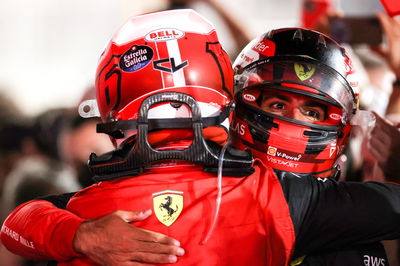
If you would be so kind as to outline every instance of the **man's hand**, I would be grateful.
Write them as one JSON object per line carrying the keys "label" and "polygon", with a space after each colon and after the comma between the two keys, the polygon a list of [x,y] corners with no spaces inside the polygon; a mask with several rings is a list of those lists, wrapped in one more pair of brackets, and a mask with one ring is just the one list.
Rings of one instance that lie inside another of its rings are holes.
{"label": "man's hand", "polygon": [[392,124],[391,122],[384,119],[375,113],[376,119],[376,124],[372,130],[369,141],[369,149],[372,155],[374,156],[384,173],[386,178],[390,181],[400,182],[400,175],[399,177],[400,169],[400,130],[397,125]]}
{"label": "man's hand", "polygon": [[121,266],[130,265],[145,265],[139,262],[150,263],[173,263],[177,261],[177,256],[182,256],[184,252],[178,241],[162,234],[142,229],[128,223],[131,222],[144,220],[151,215],[151,210],[141,212],[125,211],[119,210],[100,218],[83,222],[76,232],[73,243],[73,248],[78,252],[88,257],[98,264],[110,266],[115,265]]}

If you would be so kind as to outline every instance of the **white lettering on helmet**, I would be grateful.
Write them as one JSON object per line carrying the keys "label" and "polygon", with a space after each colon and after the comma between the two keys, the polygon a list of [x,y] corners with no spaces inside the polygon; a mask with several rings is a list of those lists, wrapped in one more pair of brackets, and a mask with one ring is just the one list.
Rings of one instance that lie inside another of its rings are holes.
{"label": "white lettering on helmet", "polygon": [[293,156],[287,155],[287,154],[283,152],[279,152],[278,149],[272,146],[268,146],[267,154],[272,156],[276,156],[289,160],[295,161],[299,161],[303,155],[299,154],[297,156]]}
{"label": "white lettering on helmet", "polygon": [[281,157],[285,159],[296,161],[299,161],[302,156],[301,154],[298,154],[297,157],[287,155],[286,153],[278,152],[276,152],[276,156]]}
{"label": "white lettering on helmet", "polygon": [[241,135],[242,137],[245,133],[245,125],[243,124],[233,122],[232,124],[232,128],[236,133]]}
{"label": "white lettering on helmet", "polygon": [[250,94],[245,94],[244,93],[243,98],[248,101],[252,101],[252,102],[256,100],[256,97],[254,95]]}
{"label": "white lettering on helmet", "polygon": [[292,168],[297,168],[299,164],[297,163],[296,163],[289,161],[285,161],[275,158],[268,156],[267,157],[268,162],[271,162],[275,164],[286,166]]}
{"label": "white lettering on helmet", "polygon": [[167,41],[169,40],[182,38],[185,34],[181,31],[176,29],[159,29],[146,34],[145,39],[147,41],[152,42]]}
{"label": "white lettering on helmet", "polygon": [[265,42],[261,41],[261,42],[256,43],[252,48],[257,51],[262,52],[264,52],[268,47],[268,49],[270,48],[269,45],[268,46]]}
{"label": "white lettering on helmet", "polygon": [[329,115],[330,118],[334,120],[341,120],[342,117],[338,114],[337,113],[333,113]]}

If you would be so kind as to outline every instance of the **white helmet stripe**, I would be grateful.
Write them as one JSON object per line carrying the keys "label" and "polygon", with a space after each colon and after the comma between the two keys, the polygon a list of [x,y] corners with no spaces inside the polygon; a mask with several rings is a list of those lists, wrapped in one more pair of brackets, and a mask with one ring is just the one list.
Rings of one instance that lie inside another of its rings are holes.
{"label": "white helmet stripe", "polygon": [[[183,63],[182,62],[181,55],[177,39],[173,39],[175,40],[170,40],[166,41],[169,57],[174,59],[175,65],[178,66]],[[172,73],[174,85],[172,86],[181,87],[186,86],[186,83],[183,69],[185,68],[183,67],[178,70]]]}

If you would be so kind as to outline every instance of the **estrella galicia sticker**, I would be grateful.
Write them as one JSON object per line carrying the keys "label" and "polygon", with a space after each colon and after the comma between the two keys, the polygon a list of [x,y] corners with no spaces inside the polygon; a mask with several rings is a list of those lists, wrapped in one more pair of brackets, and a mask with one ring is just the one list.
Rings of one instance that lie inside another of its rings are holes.
{"label": "estrella galicia sticker", "polygon": [[120,68],[125,72],[134,72],[144,68],[145,67],[150,63],[152,59],[154,54],[153,50],[149,47],[144,45],[133,45],[132,47],[121,56],[119,63]]}
{"label": "estrella galicia sticker", "polygon": [[163,224],[168,227],[174,223],[181,213],[183,208],[183,192],[179,191],[165,190],[166,191],[157,192],[152,194],[153,198],[153,204],[154,212],[158,220]]}
{"label": "estrella galicia sticker", "polygon": [[306,80],[312,77],[315,71],[315,67],[311,65],[303,63],[295,63],[294,66],[295,72],[298,78],[302,81]]}

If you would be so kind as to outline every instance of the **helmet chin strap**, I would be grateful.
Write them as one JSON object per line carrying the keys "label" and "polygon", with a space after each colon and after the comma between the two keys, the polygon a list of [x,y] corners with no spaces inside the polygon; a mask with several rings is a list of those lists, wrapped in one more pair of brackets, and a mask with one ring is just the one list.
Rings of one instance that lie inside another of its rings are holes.
{"label": "helmet chin strap", "polygon": [[317,178],[332,178],[336,180],[337,181],[339,180],[341,172],[340,166],[337,164],[331,168],[320,172],[316,172],[310,173],[312,175],[316,177]]}
{"label": "helmet chin strap", "polygon": [[[203,133],[203,124],[200,109],[195,99],[189,95],[176,92],[165,92],[149,96],[142,103],[139,110],[137,122],[137,135],[126,140],[118,149],[99,156],[92,153],[89,159],[89,167],[94,175],[93,179],[97,182],[135,175],[142,173],[145,167],[157,162],[167,160],[178,160],[190,162],[204,166],[204,171],[213,173],[217,172],[221,151],[221,146],[214,142],[209,140],[205,140]],[[186,104],[190,107],[192,115],[191,120],[191,125],[193,132],[193,138],[192,143],[189,147],[182,149],[157,150],[150,145],[148,139],[149,124],[148,113],[151,106],[158,103],[174,101]],[[224,155],[222,175],[229,176],[244,177],[254,172],[252,166],[253,160],[250,151],[240,151],[228,146]]]}

